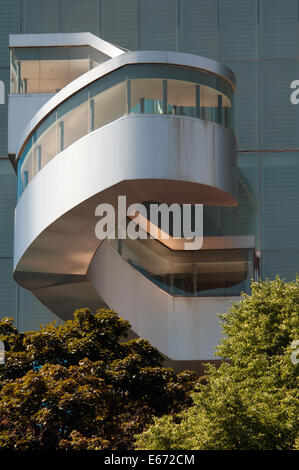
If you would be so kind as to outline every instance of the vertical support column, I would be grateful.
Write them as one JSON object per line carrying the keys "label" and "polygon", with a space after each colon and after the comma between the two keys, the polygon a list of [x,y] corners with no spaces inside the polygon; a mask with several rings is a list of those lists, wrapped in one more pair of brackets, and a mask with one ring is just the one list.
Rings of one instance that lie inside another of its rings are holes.
{"label": "vertical support column", "polygon": [[163,114],[167,114],[167,80],[163,80]]}
{"label": "vertical support column", "polygon": [[89,115],[89,130],[90,132],[94,131],[95,126],[94,125],[94,99],[92,99],[90,100]]}
{"label": "vertical support column", "polygon": [[23,188],[24,190],[27,186],[29,182],[29,174],[28,170],[25,170],[23,174],[24,176],[24,180],[23,184],[24,184]]}
{"label": "vertical support column", "polygon": [[198,118],[202,117],[200,115],[200,86],[198,85],[196,85],[196,117]]}
{"label": "vertical support column", "polygon": [[174,276],[173,272],[171,273],[170,274],[170,291],[171,295],[174,295]]}
{"label": "vertical support column", "polygon": [[16,62],[17,76],[17,93],[21,93],[21,65],[20,61],[18,61]]}
{"label": "vertical support column", "polygon": [[222,99],[222,95],[219,94],[218,97],[218,110],[217,121],[219,124],[223,124],[223,114]]}
{"label": "vertical support column", "polygon": [[127,114],[131,114],[131,80],[127,80]]}
{"label": "vertical support column", "polygon": [[42,165],[42,149],[41,145],[37,145],[36,149],[37,159],[37,171],[38,173],[41,169]]}
{"label": "vertical support column", "polygon": [[118,252],[121,256],[122,254],[122,240],[118,238],[117,242],[117,246]]}
{"label": "vertical support column", "polygon": [[59,124],[59,152],[63,151],[64,147],[64,121],[60,121]]}
{"label": "vertical support column", "polygon": [[197,266],[195,262],[193,265],[193,294],[196,295],[197,291]]}

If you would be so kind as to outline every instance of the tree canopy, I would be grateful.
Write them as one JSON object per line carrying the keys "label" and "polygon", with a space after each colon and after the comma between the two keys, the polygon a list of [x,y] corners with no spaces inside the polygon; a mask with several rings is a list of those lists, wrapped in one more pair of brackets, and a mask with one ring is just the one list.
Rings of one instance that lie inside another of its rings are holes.
{"label": "tree canopy", "polygon": [[0,449],[132,449],[134,441],[134,435],[142,431],[145,425],[151,422],[154,416],[161,416],[166,413],[177,412],[191,403],[190,390],[195,378],[194,372],[186,371],[179,374],[162,367],[163,357],[148,341],[140,338],[122,342],[121,338],[125,336],[130,325],[112,310],[100,309],[93,315],[87,308],[75,311],[73,319],[60,326],[53,323],[34,331],[19,333],[9,317],[0,321],[0,340],[5,343],[6,363],[0,366]]}
{"label": "tree canopy", "polygon": [[252,283],[252,295],[243,294],[242,299],[225,314],[220,316],[225,335],[216,352],[224,360],[219,368],[210,367],[205,377],[199,382],[193,395],[194,406],[174,416],[168,415],[158,418],[137,439],[137,449],[194,449],[273,450],[298,448],[299,439],[298,416],[299,407],[298,386],[298,364],[291,362],[292,342],[299,339],[299,280],[288,283],[276,278],[277,280]]}

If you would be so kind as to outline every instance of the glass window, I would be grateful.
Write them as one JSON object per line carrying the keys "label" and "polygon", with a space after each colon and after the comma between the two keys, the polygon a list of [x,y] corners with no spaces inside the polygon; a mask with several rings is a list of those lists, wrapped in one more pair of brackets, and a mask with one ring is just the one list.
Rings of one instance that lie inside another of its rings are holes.
{"label": "glass window", "polygon": [[163,114],[163,80],[159,79],[134,79],[130,81],[130,93],[131,99],[130,112],[133,114],[141,114],[145,113],[156,114]]}
{"label": "glass window", "polygon": [[106,124],[115,120],[122,116],[126,113],[126,86],[125,82],[122,82],[96,95],[92,98],[90,102],[91,118],[91,130],[98,129]]}
{"label": "glass window", "polygon": [[168,114],[189,116],[194,117],[196,116],[196,88],[195,84],[188,82],[183,82],[176,80],[167,80],[167,92]]}
{"label": "glass window", "polygon": [[86,88],[73,96],[57,108],[57,114],[58,152],[59,152],[71,145],[71,144],[87,134],[89,130],[88,121],[89,116],[88,97],[88,89]]}
{"label": "glass window", "polygon": [[36,170],[34,174],[38,171],[52,159],[58,153],[57,138],[57,132],[56,111],[50,114],[41,124],[37,129],[33,136],[33,157],[35,161],[34,166]]}
{"label": "glass window", "polygon": [[217,296],[238,296],[242,291],[249,292],[250,282],[253,277],[254,259],[254,249],[206,250],[201,250],[193,252],[187,251],[173,251],[154,240],[133,240],[127,239],[125,240],[109,240],[113,248],[117,250],[121,256],[137,270],[162,289],[174,296],[194,297]]}
{"label": "glass window", "polygon": [[79,46],[75,47],[53,47],[31,48],[11,48],[11,93],[55,93],[60,90],[69,83],[107,59],[105,55],[88,46]]}
{"label": "glass window", "polygon": [[206,86],[200,86],[200,117],[206,120],[219,123],[228,127],[232,127],[232,109],[230,101],[224,94],[220,93],[214,89]]}

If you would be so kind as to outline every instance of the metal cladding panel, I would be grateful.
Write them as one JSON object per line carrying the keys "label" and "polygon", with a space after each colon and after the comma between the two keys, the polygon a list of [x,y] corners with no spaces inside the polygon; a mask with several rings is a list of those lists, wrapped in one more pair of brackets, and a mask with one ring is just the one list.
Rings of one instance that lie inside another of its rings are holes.
{"label": "metal cladding panel", "polygon": [[13,241],[14,219],[14,210],[16,203],[16,189],[17,179],[13,169],[8,159],[6,160],[0,160],[0,257],[13,257]]}
{"label": "metal cladding panel", "polygon": [[55,321],[59,324],[63,324],[63,321],[55,315],[42,304],[39,301],[31,292],[23,288],[19,287],[18,310],[18,327],[20,331],[35,330],[39,329],[40,325],[44,325],[50,322]]}
{"label": "metal cladding panel", "polygon": [[103,37],[104,39],[117,45],[131,50],[135,50],[139,48],[139,0],[128,0],[124,2],[123,0],[103,0],[103,18],[102,25]]}
{"label": "metal cladding panel", "polygon": [[7,317],[15,317],[16,307],[16,301],[17,285],[13,279],[13,262],[12,258],[0,258],[0,318]]}
{"label": "metal cladding panel", "polygon": [[[299,250],[299,222],[298,211],[299,189],[298,181],[299,179],[299,152],[288,152],[282,153],[279,152],[275,153],[266,153],[261,156],[261,185],[262,191],[261,195],[262,215],[263,224],[262,229],[262,249],[271,251],[274,250]],[[297,266],[297,272],[299,272],[298,265]]]}
{"label": "metal cladding panel", "polygon": [[0,67],[0,80],[4,83],[5,91],[5,103],[0,105],[0,157],[7,157],[7,145],[8,123],[7,115],[8,105],[9,82],[9,68],[1,69]]}
{"label": "metal cladding panel", "polygon": [[[247,61],[225,62],[234,72],[236,76],[237,89],[234,102],[235,110],[235,132],[238,144],[238,151],[243,150],[256,149],[259,147],[258,140],[258,109],[258,66],[257,61]],[[246,119],[244,119],[244,112],[246,112]]]}
{"label": "metal cladding panel", "polygon": [[218,35],[217,12],[217,0],[190,0],[181,3],[180,15],[181,37],[181,51],[205,56],[211,58],[218,59],[218,45],[219,39]]}
{"label": "metal cladding panel", "polygon": [[46,32],[48,33],[59,32],[60,24],[60,0],[23,0],[22,2],[21,17],[22,33],[42,33]]}
{"label": "metal cladding panel", "polygon": [[254,235],[257,248],[259,245],[259,206],[258,202],[259,194],[259,177],[258,156],[253,154],[239,154],[237,160],[238,164],[237,173],[237,192],[238,206],[232,207],[221,207],[221,235],[225,236],[236,235],[234,236],[250,235]]}
{"label": "metal cladding panel", "polygon": [[[293,105],[290,100],[290,83],[299,76],[299,63],[298,59],[271,59],[261,61],[261,98],[262,102],[261,111],[261,141],[260,145],[262,149],[272,150],[273,149],[299,149],[299,135],[298,131],[299,123],[299,119],[298,106]],[[246,120],[243,113],[242,118]]]}
{"label": "metal cladding panel", "polygon": [[20,33],[20,0],[1,0],[0,7],[1,11],[0,16],[0,67],[9,67],[9,50],[8,48],[9,34],[16,33]]}
{"label": "metal cladding panel", "polygon": [[240,8],[240,0],[227,0],[224,2],[219,2],[219,32],[220,30],[219,45],[220,52],[219,56],[221,60],[234,59],[253,59],[257,57],[257,30],[258,26],[257,15],[257,4],[256,0],[247,0],[246,2],[242,2],[242,8]]}
{"label": "metal cladding panel", "polygon": [[279,272],[280,277],[288,281],[293,281],[298,274],[299,258],[299,250],[295,251],[262,251],[262,277],[263,279],[267,278],[274,279]]}
{"label": "metal cladding panel", "polygon": [[265,58],[282,57],[298,57],[299,51],[299,46],[298,35],[299,31],[298,14],[298,0],[292,0],[285,1],[277,0],[262,0],[260,3],[261,40],[261,56]]}
{"label": "metal cladding panel", "polygon": [[150,2],[147,0],[140,0],[140,49],[165,50],[177,50],[177,0],[151,0]]}
{"label": "metal cladding panel", "polygon": [[62,32],[90,32],[98,35],[99,16],[98,11],[98,0],[62,0]]}

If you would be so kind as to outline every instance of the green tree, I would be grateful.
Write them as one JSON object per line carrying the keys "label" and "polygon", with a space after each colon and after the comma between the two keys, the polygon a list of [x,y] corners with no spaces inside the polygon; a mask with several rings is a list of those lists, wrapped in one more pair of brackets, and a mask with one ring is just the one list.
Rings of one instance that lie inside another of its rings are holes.
{"label": "green tree", "polygon": [[298,366],[290,361],[292,340],[299,339],[299,279],[288,284],[277,277],[275,281],[252,283],[252,295],[243,294],[242,299],[225,314],[220,316],[225,336],[218,348],[217,353],[224,361],[219,368],[210,367],[205,378],[198,382],[193,396],[195,405],[175,416],[164,416],[155,420],[137,439],[137,449],[196,449],[273,450],[298,448],[298,414],[299,408],[298,385]]}
{"label": "green tree", "polygon": [[135,434],[141,432],[146,424],[150,423],[154,416],[161,416],[166,413],[177,412],[192,402],[189,391],[196,375],[188,370],[180,374],[162,367],[163,359],[159,352],[146,341],[140,338],[121,343],[121,337],[125,336],[130,325],[111,310],[100,309],[94,316],[88,309],[79,309],[74,314],[74,318],[61,326],[50,324],[35,331],[20,334],[13,325],[13,320],[5,318],[0,323],[0,340],[4,342],[6,351],[6,366],[0,366],[0,449],[132,449]]}

